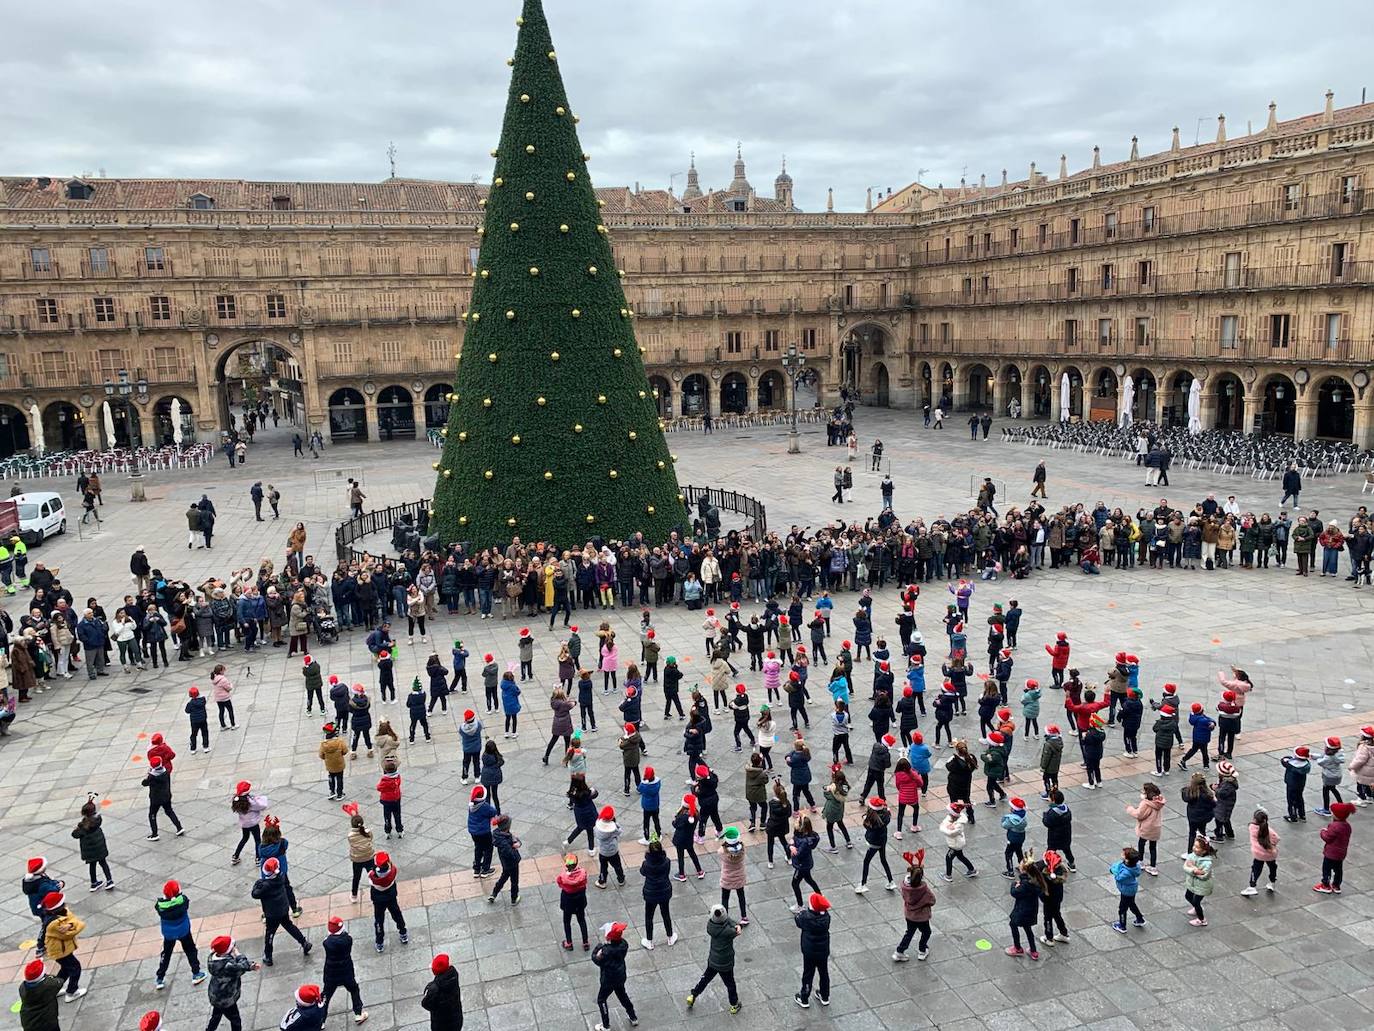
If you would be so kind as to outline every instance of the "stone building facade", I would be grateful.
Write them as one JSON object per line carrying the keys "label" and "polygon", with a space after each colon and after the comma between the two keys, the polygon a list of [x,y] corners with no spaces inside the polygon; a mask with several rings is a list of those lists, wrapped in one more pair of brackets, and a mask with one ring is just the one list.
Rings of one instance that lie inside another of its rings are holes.
{"label": "stone building facade", "polygon": [[[1024,179],[933,190],[911,185],[859,213],[797,211],[785,169],[768,199],[757,196],[739,159],[729,189],[703,192],[694,173],[683,196],[626,188],[599,190],[652,378],[667,416],[787,407],[792,395],[780,358],[795,343],[816,380],[800,400],[826,402],[847,382],[873,404],[1006,410],[1015,400],[1027,416],[1059,418],[1061,380],[1069,376],[1072,417],[1114,418],[1126,376],[1134,383],[1135,418],[1182,422],[1190,383],[1202,382],[1203,424],[1337,437],[1374,447],[1374,198],[1374,104],[1337,109],[1329,96],[1325,111],[1268,126],[1231,140],[1221,118],[1215,142],[1165,151],[1128,160],[1049,177],[1032,167]],[[0,180],[0,453],[28,446],[36,405],[48,447],[104,444],[100,402],[110,398],[120,442],[170,438],[171,399],[179,398],[185,431],[209,439],[244,388],[276,391],[309,425],[335,437],[412,435],[442,422],[476,251],[482,186],[391,179],[379,184],[4,178]]]}

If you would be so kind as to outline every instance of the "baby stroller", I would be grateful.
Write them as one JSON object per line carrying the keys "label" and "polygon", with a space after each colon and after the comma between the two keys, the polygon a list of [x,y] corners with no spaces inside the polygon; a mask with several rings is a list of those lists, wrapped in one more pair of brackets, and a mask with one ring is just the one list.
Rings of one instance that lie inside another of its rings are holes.
{"label": "baby stroller", "polygon": [[338,622],[331,610],[321,607],[316,609],[313,619],[317,639],[320,644],[333,644],[339,639],[339,631]]}

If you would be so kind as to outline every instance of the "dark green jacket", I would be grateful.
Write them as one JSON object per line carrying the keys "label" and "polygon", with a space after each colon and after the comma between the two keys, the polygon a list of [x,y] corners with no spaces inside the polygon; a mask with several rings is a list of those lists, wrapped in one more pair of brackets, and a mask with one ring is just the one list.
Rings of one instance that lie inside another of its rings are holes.
{"label": "dark green jacket", "polygon": [[707,932],[709,939],[708,967],[718,970],[733,971],[735,960],[735,939],[738,925],[727,912],[718,916],[713,916],[708,919]]}
{"label": "dark green jacket", "polygon": [[63,983],[56,976],[47,975],[34,982],[23,982],[20,986],[18,992],[21,1001],[20,1020],[22,1031],[59,1031],[58,997]]}

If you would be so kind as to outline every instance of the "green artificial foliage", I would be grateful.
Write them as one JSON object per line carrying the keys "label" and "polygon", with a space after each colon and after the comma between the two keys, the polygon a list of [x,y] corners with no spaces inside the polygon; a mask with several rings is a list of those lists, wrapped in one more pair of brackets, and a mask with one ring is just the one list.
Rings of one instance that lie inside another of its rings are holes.
{"label": "green artificial foliage", "polygon": [[640,530],[654,544],[688,521],[608,237],[600,215],[540,0],[526,0],[519,26],[511,84],[482,231],[482,241],[443,451],[437,466],[433,524],[444,543],[466,539],[480,548],[508,541],[513,535],[573,549],[594,536],[621,540]]}

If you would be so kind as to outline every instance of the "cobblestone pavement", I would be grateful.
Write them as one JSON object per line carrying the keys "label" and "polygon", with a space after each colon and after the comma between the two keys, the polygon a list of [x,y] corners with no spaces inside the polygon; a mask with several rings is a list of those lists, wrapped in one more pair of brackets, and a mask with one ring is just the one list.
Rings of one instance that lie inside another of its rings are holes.
{"label": "cobblestone pavement", "polygon": [[[1298,581],[1291,570],[1109,571],[1098,577],[1047,571],[1015,586],[980,584],[972,602],[975,624],[1012,591],[1026,610],[1014,678],[1048,675],[1042,643],[1066,628],[1086,680],[1098,680],[1119,648],[1140,654],[1148,694],[1175,680],[1187,700],[1216,701],[1215,671],[1235,662],[1256,680],[1238,750],[1237,842],[1222,845],[1207,929],[1189,928],[1183,908],[1181,776],[1162,781],[1168,803],[1160,873],[1141,889],[1149,927],[1126,938],[1110,930],[1116,898],[1107,867],[1134,835],[1123,809],[1152,771],[1109,738],[1105,790],[1087,793],[1071,760],[1063,778],[1074,814],[1078,872],[1069,879],[1065,910],[1073,941],[1043,951],[1039,964],[1004,956],[1010,898],[999,875],[1003,833],[984,818],[971,834],[970,854],[985,876],[934,884],[937,897],[929,962],[894,965],[889,957],[903,926],[900,901],[882,889],[856,896],[860,852],[818,856],[817,878],[833,903],[833,1005],[801,1012],[791,1004],[800,966],[786,864],[768,870],[761,836],[746,835],[751,923],[739,941],[737,975],[750,1028],[1021,1028],[1370,1027],[1373,920],[1368,816],[1358,813],[1344,895],[1322,897],[1310,891],[1320,861],[1319,816],[1282,834],[1279,892],[1241,898],[1249,863],[1243,828],[1256,804],[1282,813],[1280,753],[1338,732],[1352,748],[1356,728],[1370,721],[1371,593],[1318,577]],[[67,1028],[132,1028],[145,1010],[159,1007],[174,1028],[199,1026],[209,1009],[182,958],[175,958],[165,993],[152,989],[159,943],[152,903],[164,878],[177,876],[190,896],[202,952],[214,934],[231,931],[251,956],[261,955],[261,925],[248,891],[254,867],[228,864],[237,834],[226,805],[233,783],[244,777],[269,796],[291,843],[291,875],[314,941],[331,912],[350,918],[362,991],[375,1027],[425,1027],[419,1000],[433,952],[448,951],[461,971],[469,1028],[573,1028],[594,1023],[596,972],[583,953],[563,953],[555,876],[569,821],[562,775],[541,767],[558,634],[536,619],[439,618],[434,636],[442,649],[460,636],[473,653],[513,658],[518,627],[531,625],[539,643],[518,741],[499,741],[508,759],[501,794],[526,854],[521,905],[488,905],[470,874],[455,716],[470,701],[458,695],[429,742],[401,745],[406,837],[387,844],[399,865],[411,943],[375,955],[369,944],[370,906],[349,903],[345,818],[326,795],[316,751],[321,717],[304,713],[299,661],[279,651],[228,655],[90,683],[81,676],[35,697],[6,740],[0,810],[15,889],[0,906],[3,976],[15,981],[37,927],[17,889],[24,856],[46,854],[88,927],[81,949],[91,993],[61,1014]],[[110,600],[128,588],[127,554],[142,543],[155,564],[188,580],[282,554],[288,527],[304,520],[313,552],[332,563],[331,529],[347,510],[336,471],[361,469],[370,507],[427,496],[434,450],[420,442],[331,447],[319,461],[292,459],[287,428],[260,436],[246,466],[150,476],[147,505],[130,505],[124,483],[110,481],[99,531],[75,527],[30,556],[57,566],[75,594]],[[968,507],[970,486],[986,474],[1005,484],[1003,501],[1024,500],[1036,459],[1048,460],[1050,500],[1136,506],[1160,498],[1130,463],[924,430],[910,413],[859,411],[864,456],[875,430],[886,442],[900,513],[947,514]],[[801,456],[788,456],[781,427],[670,438],[683,482],[736,488],[764,499],[773,529],[876,512],[879,474],[857,469],[854,506],[830,505],[830,476],[842,453],[808,427]],[[673,885],[677,946],[630,952],[630,990],[645,1026],[678,1028],[730,1019],[716,986],[688,1013],[683,997],[706,963],[705,916],[717,896],[718,862],[709,856],[704,879]],[[212,734],[212,753],[186,752],[183,697],[223,657],[237,686],[238,732]],[[280,947],[276,967],[246,976],[242,1008],[247,1028],[275,1028],[300,981],[320,981],[320,961]],[[145,843],[144,747],[158,729],[178,748],[174,794],[188,834]],[[101,792],[117,890],[89,895],[70,832],[86,790]],[[587,737],[593,785],[637,829],[638,808],[622,795],[611,705],[597,694],[601,732]],[[1209,491],[1237,495],[1243,508],[1277,510],[1277,485],[1178,470],[1163,495],[1186,506]],[[678,723],[664,724],[650,684],[644,731],[670,807],[684,781]],[[628,845],[628,884],[591,895],[589,923],[626,919],[632,943],[641,938],[640,846]],[[699,615],[668,607],[654,614],[659,638],[695,681],[703,669]],[[742,757],[731,752],[727,721],[718,722],[709,759],[722,775],[723,815],[744,824]],[[1310,482],[1302,504],[1344,521],[1361,501],[1358,477]],[[315,650],[328,672],[370,684],[372,676],[360,633]],[[185,549],[183,510],[205,490],[221,512],[213,551]],[[1035,742],[1016,741],[1015,787],[1032,802],[1030,845],[1043,848]],[[375,761],[361,755],[348,770],[346,788],[379,829]],[[282,520],[254,523],[247,488],[259,477],[283,491]],[[932,583],[917,610],[928,639],[937,640],[944,597]],[[434,643],[401,644],[396,680],[405,687]],[[895,847],[944,852],[931,815]],[[876,601],[877,627],[890,626],[897,602],[890,587]],[[604,614],[631,641],[639,609]],[[854,742],[861,766],[870,735],[860,705]],[[376,715],[403,724],[401,707],[376,706]],[[761,701],[761,679],[745,670],[741,678]],[[976,738],[976,719],[964,718],[955,729]],[[603,613],[575,613],[585,632]]]}

